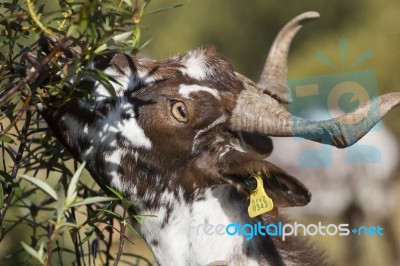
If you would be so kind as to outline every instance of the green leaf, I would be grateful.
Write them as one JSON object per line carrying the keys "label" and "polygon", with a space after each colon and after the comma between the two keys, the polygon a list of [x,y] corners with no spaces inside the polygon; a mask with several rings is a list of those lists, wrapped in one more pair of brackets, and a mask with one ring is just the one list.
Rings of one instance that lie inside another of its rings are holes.
{"label": "green leaf", "polygon": [[106,43],[105,43],[101,45],[96,49],[95,49],[94,53],[97,54],[99,54],[104,51],[108,49],[109,45]]}
{"label": "green leaf", "polygon": [[112,211],[104,209],[97,209],[94,211],[99,212],[101,212],[109,214],[113,216],[119,220],[122,220],[123,218],[122,216]]}
{"label": "green leaf", "polygon": [[72,207],[84,205],[96,203],[110,201],[120,200],[118,198],[112,197],[94,196],[96,197],[87,198],[80,202],[75,203],[72,205],[70,206]]}
{"label": "green leaf", "polygon": [[143,15],[144,16],[150,15],[162,12],[169,10],[170,10],[180,7],[184,5],[183,3],[179,3],[181,4],[177,4],[169,7],[163,8],[158,9],[151,11],[150,12]]}
{"label": "green leaf", "polygon": [[121,204],[124,210],[128,210],[130,207],[135,205],[136,203],[132,201],[125,199],[121,199]]}
{"label": "green leaf", "polygon": [[121,200],[124,199],[122,195],[117,191],[111,187],[107,186],[106,186],[109,190]]}
{"label": "green leaf", "polygon": [[34,178],[27,175],[21,175],[20,177],[25,179],[30,182],[44,191],[49,195],[56,200],[58,200],[58,197],[56,191],[49,185],[43,181],[37,178]]}
{"label": "green leaf", "polygon": [[77,185],[80,177],[86,165],[86,162],[83,162],[74,174],[72,178],[68,187],[67,192],[66,198],[65,200],[66,206],[71,206],[75,200],[75,199],[77,195]]}
{"label": "green leaf", "polygon": [[91,77],[101,83],[107,90],[110,94],[112,98],[116,98],[116,93],[113,84],[109,81],[111,81],[119,85],[122,85],[117,80],[110,76],[105,73],[105,72],[97,70],[90,69],[86,69],[81,71],[83,76],[87,75],[87,76]]}
{"label": "green leaf", "polygon": [[57,226],[59,226],[59,228],[66,226],[67,227],[79,228],[79,226],[77,224],[68,222],[63,222],[65,223],[61,223]]}
{"label": "green leaf", "polygon": [[6,135],[1,135],[0,138],[0,142],[9,143],[15,143],[15,142],[10,136]]}
{"label": "green leaf", "polygon": [[4,182],[4,181],[12,183],[10,182],[13,182],[13,179],[11,175],[4,171],[1,171],[0,169],[0,177],[3,177],[1,178],[0,179],[0,181]]}
{"label": "green leaf", "polygon": [[110,11],[115,11],[115,12],[120,14],[121,15],[125,15],[131,17],[132,15],[132,10],[130,9],[126,9],[116,6],[118,5],[104,3],[102,6],[106,9],[110,9]]}
{"label": "green leaf", "polygon": [[127,32],[124,32],[116,35],[112,37],[112,41],[113,39],[116,43],[119,42],[126,40],[131,37],[131,35],[134,33],[131,31]]}
{"label": "green leaf", "polygon": [[42,258],[44,258],[44,243],[43,241],[40,245],[38,252],[39,259],[40,258],[44,259]]}
{"label": "green leaf", "polygon": [[139,50],[143,50],[147,45],[153,41],[153,37],[151,37],[148,39],[142,44],[140,46],[138,49]]}
{"label": "green leaf", "polygon": [[125,4],[126,4],[130,7],[134,6],[133,5],[131,1],[132,0],[124,0]]}
{"label": "green leaf", "polygon": [[63,189],[61,188],[59,188],[58,193],[58,198],[57,202],[56,209],[57,220],[61,221],[64,216],[65,200],[65,193]]}
{"label": "green leaf", "polygon": [[25,249],[26,253],[27,252],[33,257],[37,259],[42,263],[40,264],[44,264],[44,258],[40,256],[40,255],[39,251],[37,251],[33,248],[22,241],[21,242],[22,247]]}
{"label": "green leaf", "polygon": [[127,226],[128,230],[132,233],[137,236],[141,236],[140,235],[136,229],[130,224],[128,222]]}

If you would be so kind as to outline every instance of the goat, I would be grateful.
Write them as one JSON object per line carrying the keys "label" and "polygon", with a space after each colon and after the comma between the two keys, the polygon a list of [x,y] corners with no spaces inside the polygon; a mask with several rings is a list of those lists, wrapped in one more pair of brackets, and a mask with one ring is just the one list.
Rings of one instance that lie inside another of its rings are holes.
{"label": "goat", "polygon": [[[263,159],[273,151],[270,136],[298,136],[318,142],[326,142],[341,148],[351,145],[364,135],[391,109],[400,104],[400,93],[390,93],[374,99],[354,112],[336,119],[320,122],[314,122],[292,116],[280,105],[289,101],[286,94],[287,58],[290,44],[296,33],[304,23],[320,16],[315,12],[306,12],[294,18],[279,33],[272,46],[258,84],[235,72],[229,62],[208,45],[164,61],[156,61],[120,53],[113,54],[93,62],[93,66],[114,78],[115,97],[99,82],[89,80],[93,87],[93,103],[85,100],[71,101],[59,108],[43,106],[40,112],[57,137],[76,159],[86,162],[87,169],[99,184],[107,184],[121,192],[124,196],[137,202],[136,209],[138,213],[153,214],[157,217],[144,217],[141,232],[160,265],[204,265],[221,260],[230,265],[324,265],[325,255],[306,244],[302,239],[290,238],[283,241],[276,237],[256,236],[250,241],[246,241],[244,235],[197,235],[190,231],[191,222],[210,224],[255,223],[276,223],[282,220],[268,213],[251,219],[247,212],[250,191],[245,183],[253,173],[262,177],[266,193],[272,198],[275,207],[305,206],[310,200],[311,194],[305,186],[295,178],[271,163]],[[381,112],[377,111],[366,114],[369,108],[379,105]],[[262,144],[255,146],[253,139]]]}

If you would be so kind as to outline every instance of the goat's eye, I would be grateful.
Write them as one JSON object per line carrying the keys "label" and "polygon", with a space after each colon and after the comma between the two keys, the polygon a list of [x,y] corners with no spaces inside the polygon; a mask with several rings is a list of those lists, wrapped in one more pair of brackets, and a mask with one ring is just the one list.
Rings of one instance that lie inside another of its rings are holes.
{"label": "goat's eye", "polygon": [[188,122],[189,118],[188,116],[186,107],[184,103],[180,102],[176,102],[171,105],[171,110],[172,114],[176,120],[182,123],[184,123]]}

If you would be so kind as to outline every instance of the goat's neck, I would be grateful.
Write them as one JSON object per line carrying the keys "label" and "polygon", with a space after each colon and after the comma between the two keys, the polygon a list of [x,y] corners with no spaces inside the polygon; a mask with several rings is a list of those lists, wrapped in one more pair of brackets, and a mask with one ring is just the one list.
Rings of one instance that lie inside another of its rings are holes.
{"label": "goat's neck", "polygon": [[197,191],[190,202],[185,199],[183,190],[179,189],[174,191],[164,190],[159,197],[158,207],[147,208],[142,205],[141,213],[156,215],[143,217],[143,222],[141,229],[144,238],[150,247],[160,265],[204,265],[216,261],[226,261],[230,266],[241,265],[326,265],[324,253],[315,250],[302,239],[295,237],[289,237],[284,241],[277,237],[255,235],[251,240],[247,241],[246,236],[236,234],[231,236],[226,233],[226,226],[235,223],[242,224],[271,223],[276,224],[280,221],[268,215],[262,220],[252,219],[248,216],[246,203],[233,187],[229,185],[218,185],[213,187]]}
{"label": "goat's neck", "polygon": [[230,236],[225,233],[225,226],[237,222],[242,224],[250,222],[242,201],[238,201],[236,192],[228,185],[221,185],[213,188],[208,188],[199,193],[191,202],[187,202],[183,195],[183,191],[179,190],[178,194],[165,190],[161,195],[158,207],[141,211],[146,214],[153,214],[157,217],[143,217],[142,234],[152,250],[158,262],[163,265],[205,265],[214,261],[223,260],[233,265],[259,265],[257,261],[244,254],[251,250],[251,253],[258,253],[256,241],[246,241],[243,236]]}

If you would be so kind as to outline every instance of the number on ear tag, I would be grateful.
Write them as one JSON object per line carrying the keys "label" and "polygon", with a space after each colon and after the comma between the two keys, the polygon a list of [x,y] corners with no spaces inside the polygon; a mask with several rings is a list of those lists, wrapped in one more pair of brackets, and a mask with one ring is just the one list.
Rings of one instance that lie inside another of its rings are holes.
{"label": "number on ear tag", "polygon": [[271,198],[269,198],[264,189],[262,177],[258,175],[252,175],[251,178],[255,178],[257,182],[257,187],[253,190],[250,191],[250,203],[248,209],[248,213],[251,218],[255,217],[270,211],[273,209],[273,202]]}

